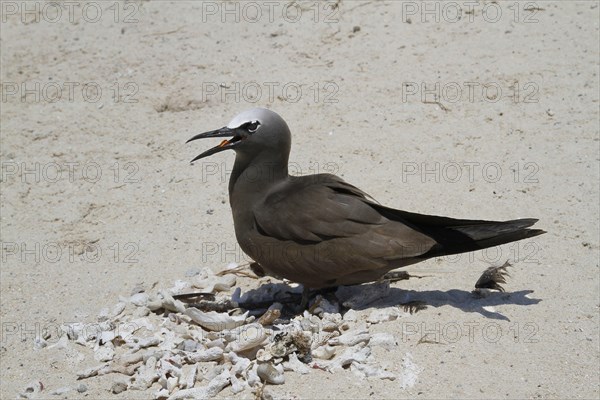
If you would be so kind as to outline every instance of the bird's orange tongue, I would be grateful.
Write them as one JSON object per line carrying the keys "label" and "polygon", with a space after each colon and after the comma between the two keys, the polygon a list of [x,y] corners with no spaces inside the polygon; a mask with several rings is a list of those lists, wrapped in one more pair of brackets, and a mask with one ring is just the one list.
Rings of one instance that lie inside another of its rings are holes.
{"label": "bird's orange tongue", "polygon": [[228,140],[224,140],[217,146],[219,147],[223,147],[227,145],[228,143],[229,145],[229,141]]}

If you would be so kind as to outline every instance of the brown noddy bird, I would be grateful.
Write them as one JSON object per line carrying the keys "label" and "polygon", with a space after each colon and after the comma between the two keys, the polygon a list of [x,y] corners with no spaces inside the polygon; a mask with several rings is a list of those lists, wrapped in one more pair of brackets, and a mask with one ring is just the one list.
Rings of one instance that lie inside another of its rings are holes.
{"label": "brown noddy bird", "polygon": [[291,145],[291,133],[285,121],[276,113],[268,109],[254,108],[238,114],[225,127],[193,136],[188,142],[198,139],[225,137],[229,139],[195,157],[191,162],[231,148],[237,153],[229,184],[229,194],[237,240],[243,251],[258,263],[261,271],[269,275],[303,284],[305,291],[341,285],[350,285],[376,281],[389,271],[435,257],[474,251],[536,236],[546,232],[541,229],[527,229],[539,220],[530,218],[505,221],[492,221],[461,219],[419,214],[390,208],[379,204],[360,189],[331,174],[320,174],[296,177],[288,175],[288,161]]}

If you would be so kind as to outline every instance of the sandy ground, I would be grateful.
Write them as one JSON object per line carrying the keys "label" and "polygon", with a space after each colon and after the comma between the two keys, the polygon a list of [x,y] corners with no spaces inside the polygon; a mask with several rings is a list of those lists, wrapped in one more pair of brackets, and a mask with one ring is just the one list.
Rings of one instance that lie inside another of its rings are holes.
{"label": "sandy ground", "polygon": [[[269,106],[289,121],[294,141],[289,167],[296,173],[334,172],[390,206],[423,213],[486,219],[540,218],[538,225],[549,233],[531,240],[459,257],[430,260],[408,270],[427,277],[393,285],[429,300],[431,307],[416,314],[377,326],[399,337],[398,350],[380,354],[385,363],[402,370],[409,353],[418,375],[412,386],[381,380],[358,381],[352,373],[291,375],[285,385],[271,388],[277,398],[599,398],[599,151],[598,2],[488,2],[468,3],[344,2],[300,2],[301,9],[281,3],[162,2],[154,1],[72,3],[60,10],[44,2],[1,2],[2,138],[1,398],[16,398],[30,380],[44,383],[43,398],[52,398],[51,389],[77,386],[75,372],[96,364],[89,353],[74,354],[56,349],[33,350],[34,339],[63,325],[75,321],[94,323],[99,310],[130,294],[136,285],[168,287],[192,268],[208,266],[217,271],[231,262],[246,262],[235,241],[227,194],[227,180],[235,155],[227,151],[190,167],[188,161],[213,143],[183,144],[193,134],[225,125],[236,112],[255,106]],[[471,289],[483,269],[508,260],[514,264],[505,296],[498,297],[492,314],[474,302],[452,301]],[[86,392],[70,391],[61,398],[151,398],[152,392],[126,392],[116,396],[108,391],[114,375],[84,381]],[[245,290],[260,283],[249,279],[240,282]]]}

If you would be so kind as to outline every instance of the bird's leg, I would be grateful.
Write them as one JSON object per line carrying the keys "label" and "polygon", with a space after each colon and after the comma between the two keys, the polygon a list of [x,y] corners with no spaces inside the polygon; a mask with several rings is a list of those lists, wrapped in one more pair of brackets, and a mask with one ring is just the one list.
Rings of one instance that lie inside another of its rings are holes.
{"label": "bird's leg", "polygon": [[[384,275],[380,280],[388,280],[391,282],[395,282],[403,280],[407,280],[411,278],[422,278],[423,276],[410,275],[407,271],[390,271]],[[401,303],[398,305],[403,308],[403,310],[412,314],[427,308],[426,302],[420,301],[409,301],[411,302]]]}
{"label": "bird's leg", "polygon": [[306,308],[307,307],[310,296],[310,290],[308,287],[304,286],[303,285],[303,289],[301,301],[297,311],[301,314]]}
{"label": "bird's leg", "polygon": [[252,262],[249,266],[253,273],[258,277],[262,277],[266,276],[266,274],[263,268],[256,262]]}

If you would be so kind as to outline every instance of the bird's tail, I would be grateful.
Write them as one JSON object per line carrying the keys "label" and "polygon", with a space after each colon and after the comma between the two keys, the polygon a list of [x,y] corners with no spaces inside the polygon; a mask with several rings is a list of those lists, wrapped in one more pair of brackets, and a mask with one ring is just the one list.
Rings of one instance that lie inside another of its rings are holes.
{"label": "bird's tail", "polygon": [[412,213],[381,207],[380,212],[388,218],[400,221],[433,238],[438,243],[420,257],[427,258],[449,255],[479,250],[537,236],[547,232],[540,229],[527,229],[538,221],[538,219],[521,219],[506,221],[466,220]]}

